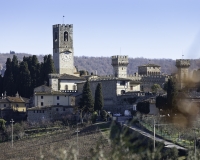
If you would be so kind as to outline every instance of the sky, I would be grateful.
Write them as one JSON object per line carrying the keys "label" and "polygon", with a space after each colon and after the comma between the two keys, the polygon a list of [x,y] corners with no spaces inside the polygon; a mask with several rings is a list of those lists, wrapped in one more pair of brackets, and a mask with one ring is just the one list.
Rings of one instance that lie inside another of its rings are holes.
{"label": "sky", "polygon": [[[17,52],[28,53],[36,55],[53,54],[52,25],[57,24],[73,24],[74,52],[75,56],[109,57],[113,55],[127,55],[133,58],[141,57],[148,58],[156,58],[175,59],[186,58],[193,59],[200,58],[200,0],[0,0],[0,53],[7,53],[11,50]],[[65,17],[63,20],[63,14]]]}

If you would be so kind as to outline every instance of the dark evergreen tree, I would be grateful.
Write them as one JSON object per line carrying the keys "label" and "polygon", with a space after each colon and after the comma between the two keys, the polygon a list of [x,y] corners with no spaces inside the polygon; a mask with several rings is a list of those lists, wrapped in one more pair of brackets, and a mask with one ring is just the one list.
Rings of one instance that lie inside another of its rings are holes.
{"label": "dark evergreen tree", "polygon": [[28,66],[26,62],[25,63],[24,61],[20,63],[19,74],[19,86],[20,86],[19,90],[19,94],[24,97],[30,98],[31,94],[32,94],[31,91],[32,93],[31,88],[31,77],[29,69],[28,71]]}
{"label": "dark evergreen tree", "polygon": [[33,92],[34,88],[38,86],[39,82],[37,81],[39,81],[40,71],[40,66],[38,64],[38,60],[36,55],[33,55],[31,59],[32,60],[30,69],[31,81],[31,92]]}
{"label": "dark evergreen tree", "polygon": [[3,92],[3,78],[1,74],[0,77],[0,98]]}
{"label": "dark evergreen tree", "polygon": [[82,98],[80,100],[80,104],[79,102],[80,108],[80,109],[86,112],[93,112],[94,108],[94,101],[92,95],[91,89],[90,88],[89,81],[86,81],[86,82],[83,87]]}
{"label": "dark evergreen tree", "polygon": [[6,70],[4,74],[3,83],[3,90],[6,91],[7,95],[10,96],[14,95],[15,94],[13,89],[14,87],[14,80],[12,72],[12,63],[10,58],[7,58],[6,66]]}
{"label": "dark evergreen tree", "polygon": [[16,55],[13,55],[12,64],[12,70],[14,83],[13,88],[13,94],[14,96],[17,92],[19,88],[18,81],[19,83],[19,75],[18,77],[19,73],[19,64],[18,59]]}
{"label": "dark evergreen tree", "polygon": [[138,109],[136,110],[143,114],[148,114],[150,111],[150,103],[147,101],[143,101],[145,102],[138,102],[136,108]]}
{"label": "dark evergreen tree", "polygon": [[53,73],[55,73],[55,69],[52,57],[51,55],[46,56],[45,54],[43,63],[41,63],[41,70],[40,74],[41,76],[41,80],[40,80],[43,85],[46,81],[48,86],[49,82],[48,74]]}
{"label": "dark evergreen tree", "polygon": [[177,97],[177,93],[178,93],[176,89],[176,86],[175,79],[170,79],[168,80],[167,95],[167,102],[168,106],[171,111],[173,110],[175,113],[177,110],[176,103]]}
{"label": "dark evergreen tree", "polygon": [[98,84],[95,91],[95,98],[94,109],[95,111],[99,111],[102,110],[103,106],[104,106],[103,99],[102,91],[102,87],[101,83],[98,83]]}
{"label": "dark evergreen tree", "polygon": [[167,102],[167,97],[159,96],[157,96],[156,99],[156,106],[158,109],[167,110],[168,109]]}

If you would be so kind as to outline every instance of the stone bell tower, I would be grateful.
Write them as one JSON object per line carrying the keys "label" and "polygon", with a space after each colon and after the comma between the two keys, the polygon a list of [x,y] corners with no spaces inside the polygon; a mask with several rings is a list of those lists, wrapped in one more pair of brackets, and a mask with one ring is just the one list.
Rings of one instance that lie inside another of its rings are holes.
{"label": "stone bell tower", "polygon": [[123,56],[119,55],[115,55],[117,56],[112,56],[112,60],[113,72],[114,76],[120,78],[127,78],[127,72],[128,60],[128,56],[126,55]]}
{"label": "stone bell tower", "polygon": [[74,59],[73,40],[73,25],[71,24],[55,24],[57,25],[53,25],[53,58],[56,70],[58,74],[73,74],[74,72]]}
{"label": "stone bell tower", "polygon": [[185,84],[185,83],[188,79],[189,78],[189,74],[190,60],[188,59],[177,59],[176,62],[176,66],[178,69],[177,77],[178,83],[178,89],[180,89],[184,88]]}

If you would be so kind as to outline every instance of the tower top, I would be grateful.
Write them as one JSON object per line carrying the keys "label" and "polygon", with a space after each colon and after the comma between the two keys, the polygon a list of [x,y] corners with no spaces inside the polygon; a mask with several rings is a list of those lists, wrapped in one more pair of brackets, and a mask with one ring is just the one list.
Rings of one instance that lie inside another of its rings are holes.
{"label": "tower top", "polygon": [[118,66],[122,65],[127,66],[128,64],[128,56],[126,55],[114,55],[116,56],[112,56],[112,65],[115,66],[117,65]]}
{"label": "tower top", "polygon": [[176,62],[176,67],[179,68],[189,68],[190,66],[190,60],[188,59],[177,59]]}

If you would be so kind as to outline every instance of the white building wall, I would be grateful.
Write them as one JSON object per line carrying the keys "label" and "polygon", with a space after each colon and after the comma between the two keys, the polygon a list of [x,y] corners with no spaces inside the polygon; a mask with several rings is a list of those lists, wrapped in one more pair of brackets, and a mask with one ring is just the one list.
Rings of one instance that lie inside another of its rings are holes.
{"label": "white building wall", "polygon": [[60,90],[66,90],[66,85],[68,85],[68,90],[74,90],[74,86],[76,86],[76,91],[77,89],[77,84],[75,83],[82,82],[82,79],[81,81],[79,80],[80,81],[74,80],[73,81],[67,80],[61,80],[60,83]]}
{"label": "white building wall", "polygon": [[[66,105],[64,106],[70,105],[69,100],[69,96],[65,95],[35,95],[34,99],[35,103],[35,106],[39,106],[39,107],[43,106],[56,105],[59,103],[59,105]],[[58,101],[57,96],[59,96],[59,100]],[[43,102],[43,105],[41,105],[41,102]],[[40,97],[43,96],[43,98]]]}
{"label": "white building wall", "polygon": [[117,87],[116,93],[117,91],[117,95],[121,95],[122,90],[126,91],[125,92],[129,91],[130,86],[129,88],[129,82],[125,81],[125,85],[120,85],[121,81],[117,81],[116,87],[117,85],[116,89]]}

